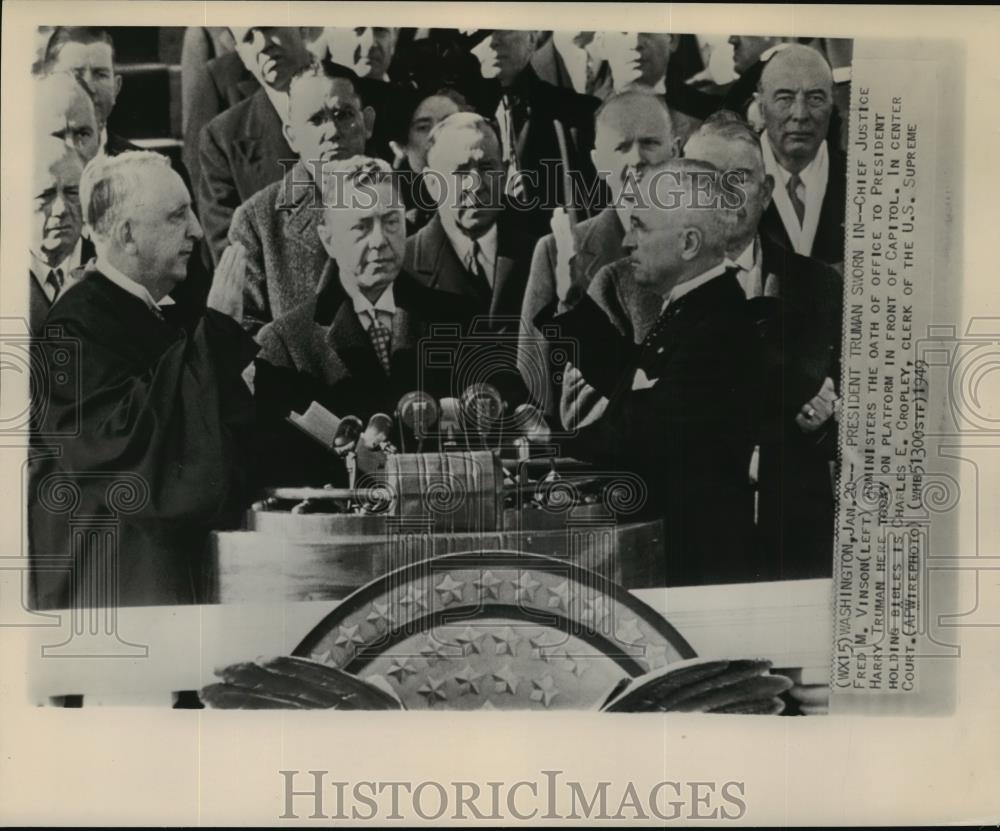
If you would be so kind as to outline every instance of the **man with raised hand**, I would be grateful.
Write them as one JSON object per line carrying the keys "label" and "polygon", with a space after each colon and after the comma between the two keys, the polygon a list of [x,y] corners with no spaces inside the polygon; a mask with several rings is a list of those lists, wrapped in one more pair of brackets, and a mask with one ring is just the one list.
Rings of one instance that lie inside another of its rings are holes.
{"label": "man with raised hand", "polygon": [[[533,322],[543,308],[558,297],[561,312],[574,306],[587,291],[596,274],[605,266],[620,260],[627,272],[623,242],[628,221],[626,188],[648,167],[678,156],[678,144],[674,137],[669,112],[661,97],[641,88],[617,93],[606,100],[596,114],[596,138],[592,158],[602,181],[606,183],[610,196],[610,205],[594,217],[571,227],[565,211],[557,211],[552,220],[552,233],[541,239],[535,249],[521,312],[521,335],[518,352],[518,365],[534,399],[540,403],[548,416],[557,414],[559,394],[551,379],[562,367],[551,366],[549,345]],[[646,293],[625,276],[610,277],[597,299],[624,333],[631,329],[631,314],[619,310],[634,310],[637,315],[651,303],[642,300]]]}
{"label": "man with raised hand", "polygon": [[568,444],[567,450],[608,470],[625,470],[641,476],[646,488],[645,515],[663,519],[666,585],[740,581],[754,577],[753,504],[748,472],[758,427],[755,402],[762,382],[758,339],[746,309],[746,299],[725,250],[732,210],[718,171],[712,165],[690,160],[677,160],[647,169],[640,181],[626,239],[635,281],[660,298],[660,313],[650,332],[639,345],[624,337],[590,297],[583,298],[570,312],[553,317],[553,303],[535,323],[553,322],[562,337],[579,341],[578,366],[567,366],[562,386],[567,395],[578,395],[580,386],[594,389],[608,399]]}
{"label": "man with raised hand", "polygon": [[[216,271],[204,316],[190,335],[168,321],[161,306],[187,275],[187,263],[202,233],[187,190],[165,156],[137,150],[93,161],[79,182],[83,217],[98,254],[93,268],[53,306],[46,324],[55,335],[40,342],[47,364],[79,375],[48,387],[36,403],[37,432],[58,450],[33,463],[29,496],[29,543],[33,566],[33,598],[36,608],[192,603],[204,599],[202,580],[211,530],[237,525],[245,504],[246,454],[243,443],[252,418],[252,399],[241,375],[257,348],[241,327],[244,254],[237,246],[226,250]],[[115,541],[105,546],[92,535],[71,533],[74,517],[114,517]],[[58,357],[68,340],[76,344],[79,361],[75,367]],[[86,594],[97,586],[107,590],[105,595]],[[72,492],[72,504],[60,500]]]}

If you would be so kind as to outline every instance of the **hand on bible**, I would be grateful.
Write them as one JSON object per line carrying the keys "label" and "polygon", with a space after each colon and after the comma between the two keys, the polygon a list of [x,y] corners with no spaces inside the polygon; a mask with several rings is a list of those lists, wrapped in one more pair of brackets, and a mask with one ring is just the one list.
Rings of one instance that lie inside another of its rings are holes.
{"label": "hand on bible", "polygon": [[563,208],[556,208],[553,212],[550,222],[550,227],[554,237],[557,252],[555,274],[557,296],[560,303],[564,303],[572,284],[571,262],[576,254],[575,243],[571,228],[569,216]]}
{"label": "hand on bible", "polygon": [[802,431],[808,433],[816,431],[834,415],[838,400],[832,379],[826,377],[817,395],[804,404],[796,418],[796,422]]}
{"label": "hand on bible", "polygon": [[243,295],[247,260],[245,248],[238,243],[233,243],[225,249],[215,270],[212,284],[207,301],[207,306],[234,319],[238,323],[242,323],[243,313]]}

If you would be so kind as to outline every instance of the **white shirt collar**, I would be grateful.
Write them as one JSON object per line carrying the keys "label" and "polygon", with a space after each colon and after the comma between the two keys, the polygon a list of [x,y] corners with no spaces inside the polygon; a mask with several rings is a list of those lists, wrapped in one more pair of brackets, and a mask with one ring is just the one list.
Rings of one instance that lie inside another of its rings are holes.
{"label": "white shirt collar", "polygon": [[[495,223],[485,234],[478,238],[480,249],[480,260],[490,285],[493,285],[494,274],[497,252],[497,245],[498,233]],[[445,219],[446,214],[441,214],[443,228],[457,256],[464,266],[468,263],[472,252],[473,240],[466,235],[451,222]]]}
{"label": "white shirt collar", "polygon": [[63,293],[70,287],[78,282],[79,276],[73,272],[81,265],[82,251],[82,236],[74,248],[64,260],[55,266],[50,266],[33,251],[29,251],[31,262],[30,270],[38,283],[50,300],[52,300],[55,292],[54,287],[47,282],[48,274],[55,269],[61,269],[63,273],[63,282],[61,293]]}
{"label": "white shirt collar", "polygon": [[166,295],[157,305],[146,287],[138,283],[113,266],[105,259],[97,258],[97,269],[109,280],[120,288],[143,301],[148,308],[159,315],[160,307],[175,304],[174,300]]}
{"label": "white shirt collar", "polygon": [[724,274],[729,266],[728,261],[724,261],[696,276],[674,287],[671,291],[661,309],[665,310],[670,305],[695,289]]}
{"label": "white shirt collar", "polygon": [[352,302],[354,310],[366,330],[372,324],[371,312],[395,315],[397,309],[394,299],[393,286],[390,284],[373,304],[362,294],[356,290],[348,292]]}
{"label": "white shirt collar", "polygon": [[737,278],[747,297],[758,297],[764,294],[762,276],[761,249],[758,237],[755,237],[739,256],[727,263],[739,270]]}
{"label": "white shirt collar", "polygon": [[814,242],[829,175],[829,154],[826,140],[822,141],[813,160],[798,174],[805,188],[805,214],[801,226],[786,189],[793,173],[781,166],[775,155],[766,130],[761,133],[761,147],[766,172],[774,178],[775,184],[773,197],[776,208],[796,253],[809,256]]}

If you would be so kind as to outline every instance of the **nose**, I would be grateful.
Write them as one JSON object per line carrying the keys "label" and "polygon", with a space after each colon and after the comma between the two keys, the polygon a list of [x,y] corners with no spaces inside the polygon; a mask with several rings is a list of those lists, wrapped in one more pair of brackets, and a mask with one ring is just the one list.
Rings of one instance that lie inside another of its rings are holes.
{"label": "nose", "polygon": [[625,251],[630,254],[636,249],[637,245],[635,235],[633,230],[630,226],[626,232],[622,242],[622,246]]}
{"label": "nose", "polygon": [[641,160],[638,142],[633,142],[627,151],[622,155],[622,160],[626,173],[631,169],[633,169]]}
{"label": "nose", "polygon": [[362,51],[362,54],[366,54],[374,45],[374,37],[372,28],[368,27],[363,29],[362,33],[358,37],[359,45]]}
{"label": "nose", "polygon": [[804,93],[796,93],[790,112],[791,116],[792,117],[798,120],[804,120],[808,118],[808,109],[806,105]]}
{"label": "nose", "polygon": [[188,236],[196,241],[203,239],[203,230],[198,219],[193,210],[189,209],[188,213],[189,215]]}
{"label": "nose", "polygon": [[67,212],[67,201],[63,192],[60,189],[56,194],[51,204],[50,211],[50,217],[61,217]]}
{"label": "nose", "polygon": [[627,48],[634,51],[638,51],[639,45],[639,32],[624,32],[624,43]]}
{"label": "nose", "polygon": [[728,44],[734,47],[738,46],[740,42],[739,36],[732,35],[727,39]]}
{"label": "nose", "polygon": [[254,29],[252,33],[252,46],[255,51],[260,51],[266,46],[267,40],[263,32],[258,29]]}
{"label": "nose", "polygon": [[386,240],[381,219],[377,219],[373,224],[371,232],[369,236],[369,244],[372,249],[378,250],[385,244]]}

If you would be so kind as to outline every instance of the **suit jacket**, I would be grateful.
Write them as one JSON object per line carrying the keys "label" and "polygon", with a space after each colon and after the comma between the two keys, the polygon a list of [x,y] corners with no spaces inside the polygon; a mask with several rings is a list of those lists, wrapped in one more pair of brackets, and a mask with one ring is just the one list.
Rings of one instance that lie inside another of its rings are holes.
{"label": "suit jacket", "polygon": [[248,98],[215,117],[202,128],[199,140],[199,155],[198,206],[208,248],[215,264],[225,247],[231,221],[237,207],[266,186],[281,179],[287,171],[282,162],[289,163],[297,158],[285,140],[280,119],[264,90],[260,89]]}
{"label": "suit jacket", "polygon": [[[560,88],[576,91],[564,61],[551,37],[534,51],[530,59],[531,66],[542,81]],[[606,61],[602,61],[587,84],[586,94],[594,96],[603,101],[614,92],[610,69]]]}
{"label": "suit jacket", "polygon": [[[572,177],[572,203],[580,212],[581,219],[594,215],[604,207],[605,192],[599,181],[590,156],[594,143],[594,115],[601,102],[598,98],[573,92],[541,81],[529,63],[507,91],[514,101],[516,150],[519,169],[530,175],[522,177],[524,206],[530,206],[537,199],[537,207],[515,211],[513,217],[525,230],[539,237],[548,232],[548,224],[553,208],[568,205],[560,146],[554,122],[558,120],[563,126]],[[504,91],[496,80],[485,82],[476,105],[480,113],[493,121]]]}
{"label": "suit jacket", "polygon": [[[42,332],[46,319],[53,304],[41,286],[36,276],[29,268],[29,330],[32,336],[38,338]],[[86,236],[82,240],[80,262],[69,264],[74,269],[87,264],[95,255],[93,244]]]}
{"label": "suit jacket", "polygon": [[[248,495],[244,488],[245,438],[252,414],[252,400],[240,374],[257,350],[251,339],[229,318],[209,309],[191,336],[155,316],[143,302],[93,270],[53,305],[47,324],[62,329],[63,339],[41,342],[41,357],[49,367],[64,366],[68,381],[47,385],[45,399],[36,401],[32,456],[29,465],[29,548],[32,565],[32,602],[38,608],[205,602],[200,590],[211,529],[237,526]],[[66,341],[75,342],[76,358],[68,364],[51,350],[65,349]],[[115,594],[92,594],[95,586],[111,582]]]}
{"label": "suit jacket", "polygon": [[[819,221],[810,256],[830,265],[842,265],[844,261],[845,235],[846,185],[847,181],[846,156],[828,143],[829,165],[827,187],[821,207]],[[761,233],[771,237],[788,249],[792,249],[791,241],[773,200],[762,217],[760,227]]]}
{"label": "suit jacket", "polygon": [[[390,353],[390,372],[387,377],[368,335],[338,279],[332,262],[324,273],[321,292],[268,324],[258,334],[261,351],[256,363],[254,384],[259,416],[269,436],[269,482],[328,483],[340,465],[318,452],[314,442],[283,421],[290,411],[304,412],[313,400],[339,416],[356,415],[365,423],[376,412],[393,413],[402,394],[420,388],[436,398],[461,395],[455,388],[452,366],[421,366],[421,340],[436,337],[452,353],[475,315],[475,307],[466,297],[430,290],[404,271],[396,277],[393,290],[397,310],[393,320]],[[451,325],[451,332],[434,335],[433,325]]]}
{"label": "suit jacket", "polygon": [[[470,301],[477,317],[474,326],[475,337],[468,342],[466,351],[478,349],[489,352],[488,362],[491,366],[504,368],[493,376],[492,381],[512,407],[527,400],[528,393],[517,367],[517,343],[520,326],[520,313],[530,267],[530,259],[536,239],[512,223],[508,215],[503,215],[498,222],[497,253],[492,293],[489,297],[479,292],[449,240],[439,217],[436,213],[429,223],[407,240],[403,267],[423,285],[444,293],[461,296]],[[467,358],[465,365],[472,366],[474,362]]]}
{"label": "suit jacket", "polygon": [[835,270],[814,259],[795,254],[768,237],[761,237],[763,279],[776,282],[776,297],[751,298],[747,306],[758,327],[765,352],[764,418],[761,431],[758,476],[759,501],[757,530],[766,580],[828,577],[832,574],[834,499],[829,464],[836,456],[836,423],[831,419],[816,433],[804,433],[794,421],[802,406],[816,395],[827,376],[839,386],[842,331],[843,280]]}
{"label": "suit jacket", "polygon": [[199,138],[202,128],[220,113],[248,98],[260,88],[259,83],[246,68],[237,53],[229,52],[196,65],[181,64],[185,83],[184,92],[183,159],[193,182],[199,182],[200,174]]}
{"label": "suit jacket", "polygon": [[[543,309],[556,299],[556,283],[555,276],[557,249],[554,236],[550,234],[541,239],[535,248],[521,311],[521,324],[518,348],[518,367],[532,397],[547,415],[553,416],[558,412],[559,389],[552,379],[563,366],[551,366],[552,349],[549,342],[535,325],[535,319]],[[595,275],[606,265],[625,256],[622,246],[624,230],[614,208],[607,208],[598,215],[575,225],[572,230],[577,253],[571,262],[572,283],[563,310],[573,307],[585,294]]]}
{"label": "suit jacket", "polygon": [[307,168],[299,162],[286,176],[257,192],[235,211],[228,239],[242,244],[247,252],[247,266],[244,290],[244,327],[253,335],[266,323],[290,311],[312,297],[329,260],[319,238],[317,228],[322,216],[320,194]]}
{"label": "suit jacket", "polygon": [[[584,298],[575,308],[554,319],[568,335],[616,346],[615,353],[626,356],[602,418],[581,430],[569,448],[573,454],[607,469],[633,472],[644,481],[647,498],[640,514],[664,519],[665,552],[650,551],[650,557],[663,557],[666,586],[741,581],[755,577],[753,537],[753,502],[748,472],[759,419],[754,404],[762,373],[758,339],[734,271],[728,271],[673,302],[641,345],[623,337],[591,298]],[[581,364],[582,375],[589,380],[593,366]],[[598,362],[606,358],[599,352],[594,357]]]}
{"label": "suit jacket", "polygon": [[492,294],[488,297],[480,295],[449,240],[439,216],[435,215],[425,226],[407,240],[403,267],[420,282],[431,289],[464,296],[474,301],[479,314],[490,316],[494,331],[512,334],[518,331],[518,321],[530,269],[531,256],[536,240],[512,223],[510,215],[505,213],[498,222],[497,254]]}

